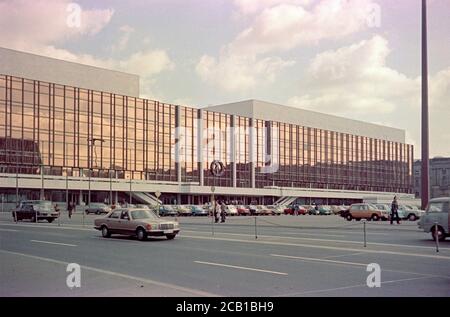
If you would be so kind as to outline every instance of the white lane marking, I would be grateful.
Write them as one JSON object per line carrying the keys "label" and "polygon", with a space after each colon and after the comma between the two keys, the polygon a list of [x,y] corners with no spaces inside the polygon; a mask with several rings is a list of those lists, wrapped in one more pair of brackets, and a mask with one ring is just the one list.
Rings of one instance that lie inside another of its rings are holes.
{"label": "white lane marking", "polygon": [[356,252],[358,253],[354,253],[339,255],[324,257],[324,259],[335,258],[350,256],[364,254],[364,252]]}
{"label": "white lane marking", "polygon": [[[300,240],[314,241],[323,242],[344,243],[353,244],[357,244],[361,245],[363,243],[360,241],[336,240],[326,239],[308,238],[296,237],[276,236],[268,235],[258,235],[258,237],[273,238],[280,238]],[[368,244],[373,245],[386,246],[399,247],[412,248],[416,249],[418,248],[434,250],[436,249],[435,247],[421,246],[398,244],[379,243],[375,242],[368,242]],[[254,234],[229,233],[215,232],[218,234],[230,235],[239,236],[243,236],[254,237]],[[450,248],[440,248],[440,250],[450,251]],[[192,232],[196,233],[199,231],[182,230],[185,232]],[[206,234],[210,232],[205,231]]]}
{"label": "white lane marking", "polygon": [[[20,227],[39,228],[54,229],[71,230],[90,231],[95,230],[93,226],[94,225],[86,225],[84,228],[82,225],[69,225],[53,226],[42,224],[37,225],[33,223],[28,224],[22,223],[24,224],[6,223],[2,223],[0,220],[0,226],[7,226]],[[77,226],[81,227],[77,229]]]}
{"label": "white lane marking", "polygon": [[6,229],[0,228],[0,231],[11,232],[18,232],[19,230],[10,229]]}
{"label": "white lane marking", "polygon": [[[337,265],[343,265],[347,266],[349,265],[367,267],[368,263],[361,263],[355,262],[341,261],[329,260],[321,258],[314,258],[304,257],[285,255],[270,254],[270,256],[284,258],[293,259],[297,259],[302,261],[313,262],[318,262],[326,264]],[[383,269],[384,272],[392,272],[406,274],[418,275],[432,277],[436,277],[450,279],[450,276],[430,274],[425,273],[421,273],[406,271],[386,269]]]}
{"label": "white lane marking", "polygon": [[434,255],[411,253],[403,252],[399,252],[380,250],[362,249],[339,247],[335,247],[322,245],[302,244],[294,243],[278,242],[266,241],[248,240],[225,238],[211,237],[199,236],[195,236],[183,235],[183,238],[187,238],[209,240],[209,241],[214,240],[234,242],[238,242],[256,244],[279,245],[288,246],[292,246],[310,248],[324,249],[333,250],[338,250],[354,252],[374,253],[379,254],[383,254],[400,255],[416,257],[432,258],[437,259],[450,260],[450,256],[446,256]]}
{"label": "white lane marking", "polygon": [[323,259],[316,258],[302,257],[285,255],[271,254],[270,255],[270,256],[277,257],[288,258],[292,259],[296,259],[308,261],[317,262],[323,262],[336,264],[340,264],[351,265],[367,267],[367,264],[365,263],[350,262],[344,261],[339,261]]}
{"label": "white lane marking", "polygon": [[209,265],[213,266],[217,266],[231,268],[239,269],[244,270],[254,271],[258,272],[274,274],[279,275],[287,275],[289,274],[280,272],[265,270],[253,268],[238,266],[224,264],[218,263],[208,262],[198,261],[194,261],[195,263]]}
{"label": "white lane marking", "polygon": [[30,240],[30,242],[39,243],[47,244],[58,245],[74,247],[77,247],[77,245],[71,244],[59,243],[47,241],[35,240]]}
{"label": "white lane marking", "polygon": [[[348,289],[362,287],[368,288],[366,284],[355,284],[357,285],[352,285],[348,286],[333,288],[328,289],[316,290],[302,292],[285,294],[278,296],[281,297],[290,297],[308,294],[321,293],[325,292],[329,292]],[[409,281],[424,279],[434,278],[434,276],[422,276],[424,277],[410,278],[406,279],[390,280],[382,282],[380,283],[383,284],[389,284],[402,282]]]}
{"label": "white lane marking", "polygon": [[[150,279],[133,276],[111,271],[105,270],[83,265],[79,266],[83,269],[91,271],[109,275],[146,283],[151,284],[158,286],[170,288],[180,291],[187,292],[193,294],[197,296],[218,297],[219,295],[211,293],[189,288],[184,287],[172,284],[155,281]],[[26,254],[15,252],[3,250],[0,249],[0,253],[3,253],[16,255],[30,258],[48,262],[52,263],[61,264],[66,266],[70,263],[58,260],[47,258]]]}

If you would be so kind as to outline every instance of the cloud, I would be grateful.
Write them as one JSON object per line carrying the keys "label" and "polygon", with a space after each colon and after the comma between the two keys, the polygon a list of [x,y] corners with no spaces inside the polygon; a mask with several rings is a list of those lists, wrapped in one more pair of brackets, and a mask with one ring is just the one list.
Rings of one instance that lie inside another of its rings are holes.
{"label": "cloud", "polygon": [[284,68],[294,65],[294,61],[285,61],[277,57],[270,57],[259,59],[254,56],[247,56],[227,55],[221,56],[217,59],[207,55],[203,55],[196,66],[196,71],[203,81],[219,86],[225,90],[230,92],[237,91],[244,91],[252,89],[258,84],[264,84],[271,83],[276,79],[276,74]]}
{"label": "cloud", "polygon": [[[382,37],[377,35],[370,39],[348,46],[318,54],[311,62],[308,69],[308,79],[300,89],[307,92],[290,98],[287,103],[292,106],[370,122],[381,122],[407,131],[407,142],[416,145],[420,145],[420,129],[421,77],[411,78],[391,68],[385,63],[390,51],[388,41]],[[450,108],[447,103],[450,98],[450,68],[429,77],[430,114],[430,141],[431,139],[430,152],[434,155],[450,155],[450,148],[442,146],[450,143],[450,130],[447,125],[450,117]],[[415,147],[417,157],[420,148]]]}
{"label": "cloud", "polygon": [[271,52],[287,51],[300,45],[310,45],[326,39],[338,39],[365,29],[369,26],[368,21],[373,8],[376,4],[370,0],[322,0],[309,10],[295,1],[280,2],[276,0],[277,5],[265,9],[256,17],[251,26],[242,31],[230,45],[230,50],[244,54],[259,54]]}
{"label": "cloud", "polygon": [[70,27],[71,23],[67,23],[71,13],[68,0],[35,0],[31,1],[23,0],[18,0],[14,1],[4,1],[0,2],[0,43],[4,46],[26,48],[38,44],[63,41],[76,36],[87,35],[94,35],[101,31],[110,21],[114,13],[113,9],[82,9],[81,13],[79,26]]}
{"label": "cloud", "polygon": [[135,31],[135,29],[128,25],[124,25],[119,28],[120,33],[121,33],[117,43],[113,44],[112,49],[113,52],[122,51],[126,48],[131,36]]}
{"label": "cloud", "polygon": [[272,82],[279,72],[285,68],[294,65],[294,61],[286,60],[281,57],[272,55],[286,52],[299,46],[315,44],[322,40],[331,39],[339,39],[367,28],[367,20],[368,14],[375,4],[370,0],[320,0],[311,8],[307,7],[313,2],[309,0],[265,0],[261,1],[251,0],[235,0],[235,4],[240,14],[252,16],[250,26],[241,31],[229,44],[223,46],[218,57],[207,55],[202,56],[197,65],[196,70],[200,78],[230,92],[235,91],[247,91],[261,85]]}
{"label": "cloud", "polygon": [[234,0],[234,4],[238,10],[238,13],[244,15],[251,15],[259,13],[265,9],[281,4],[307,5],[313,1],[311,0]]}
{"label": "cloud", "polygon": [[[83,53],[75,53],[63,47],[66,42],[82,39],[87,36],[91,37],[96,35],[110,23],[114,13],[114,9],[88,9],[82,8],[79,27],[70,27],[71,23],[67,23],[69,17],[74,11],[73,7],[69,6],[71,2],[67,0],[36,0],[32,1],[19,0],[7,2],[0,2],[0,46],[7,47],[36,54],[78,63],[137,74],[141,76],[141,81],[147,83],[153,83],[152,77],[164,71],[174,69],[174,64],[165,50],[157,49],[145,49],[132,53],[127,57],[117,59],[110,57],[105,58]],[[112,51],[121,51],[127,47],[134,28],[128,25],[124,25],[119,28],[118,42],[112,46]],[[148,88],[142,91],[150,91]]]}

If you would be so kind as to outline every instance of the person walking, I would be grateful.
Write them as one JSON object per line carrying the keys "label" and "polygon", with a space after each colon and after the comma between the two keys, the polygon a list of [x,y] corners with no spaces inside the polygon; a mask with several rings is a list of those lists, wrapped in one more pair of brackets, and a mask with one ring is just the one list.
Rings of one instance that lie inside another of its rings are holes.
{"label": "person walking", "polygon": [[213,211],[215,219],[215,223],[218,223],[219,221],[220,210],[220,206],[218,202],[219,201],[216,201],[213,206]]}
{"label": "person walking", "polygon": [[400,219],[398,213],[398,207],[397,196],[394,196],[394,198],[391,205],[391,209],[390,224],[392,225],[394,220],[396,220],[398,225],[399,223],[400,225]]}
{"label": "person walking", "polygon": [[226,208],[227,208],[224,202],[222,202],[221,209],[221,223],[225,223],[226,217]]}
{"label": "person walking", "polygon": [[68,214],[70,220],[73,212],[74,205],[73,202],[69,202],[68,207]]}

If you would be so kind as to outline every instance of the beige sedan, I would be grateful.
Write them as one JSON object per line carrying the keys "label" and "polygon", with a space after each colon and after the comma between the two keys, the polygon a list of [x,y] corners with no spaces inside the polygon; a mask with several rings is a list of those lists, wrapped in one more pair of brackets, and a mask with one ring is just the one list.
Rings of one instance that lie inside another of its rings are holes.
{"label": "beige sedan", "polygon": [[128,208],[130,209],[118,209],[111,212],[104,217],[95,219],[94,224],[95,224],[94,228],[101,231],[103,237],[107,238],[111,236],[111,234],[119,234],[137,236],[138,240],[144,240],[149,236],[165,236],[169,239],[174,239],[179,232],[180,231],[178,222],[174,221],[167,221],[161,218],[149,209]]}

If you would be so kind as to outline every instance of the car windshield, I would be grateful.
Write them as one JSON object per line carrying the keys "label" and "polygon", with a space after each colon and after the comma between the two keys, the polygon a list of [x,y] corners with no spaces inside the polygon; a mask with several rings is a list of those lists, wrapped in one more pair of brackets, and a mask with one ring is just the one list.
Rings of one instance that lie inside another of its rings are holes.
{"label": "car windshield", "polygon": [[173,211],[174,209],[170,206],[164,206],[163,209],[167,211]]}
{"label": "car windshield", "polygon": [[429,203],[429,204],[426,211],[429,213],[429,212],[438,213],[443,212],[447,212],[449,208],[449,203],[445,202],[431,202],[433,203]]}
{"label": "car windshield", "polygon": [[91,202],[90,207],[105,207],[107,206],[103,203],[92,203]]}
{"label": "car windshield", "polygon": [[158,218],[154,213],[150,211],[145,209],[140,209],[142,210],[135,210],[131,211],[131,215],[132,219],[138,220],[139,219],[156,219]]}
{"label": "car windshield", "polygon": [[203,211],[203,208],[197,206],[193,206],[192,209],[196,211]]}
{"label": "car windshield", "polygon": [[368,206],[372,209],[379,209],[373,204],[368,204]]}

